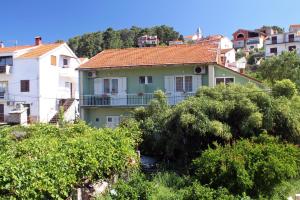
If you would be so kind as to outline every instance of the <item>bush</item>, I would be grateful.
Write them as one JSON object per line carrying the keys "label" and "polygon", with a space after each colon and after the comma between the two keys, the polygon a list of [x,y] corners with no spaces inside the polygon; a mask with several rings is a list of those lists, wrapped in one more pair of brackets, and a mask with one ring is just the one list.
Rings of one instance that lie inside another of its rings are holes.
{"label": "bush", "polygon": [[285,96],[283,97],[291,98],[297,93],[297,89],[296,84],[291,81],[288,79],[283,79],[285,80],[277,81],[276,81],[272,89],[273,95],[276,97]]}
{"label": "bush", "polygon": [[236,195],[241,195],[245,193],[252,197],[266,196],[270,195],[275,187],[284,181],[300,177],[300,152],[298,147],[289,144],[279,143],[278,139],[266,135],[262,135],[251,140],[244,140],[238,141],[231,146],[227,145],[224,147],[219,146],[215,149],[208,149],[198,158],[194,160],[195,172],[196,177],[201,183],[206,184],[212,188],[225,187],[232,193]]}
{"label": "bush", "polygon": [[[5,128],[0,130],[0,143],[2,144],[0,148],[0,198],[31,199],[65,199],[70,193],[72,187],[82,185],[84,181],[88,180],[90,181],[109,178],[115,174],[121,173],[134,167],[131,162],[133,157],[136,160],[135,146],[136,142],[128,136],[131,134],[132,129],[122,128],[118,128],[114,130],[106,129],[94,129],[89,127],[82,123],[67,126],[60,128],[50,125],[45,125],[41,124],[33,125],[27,128]],[[17,131],[25,133],[22,138],[15,139],[15,134],[11,134]]]}

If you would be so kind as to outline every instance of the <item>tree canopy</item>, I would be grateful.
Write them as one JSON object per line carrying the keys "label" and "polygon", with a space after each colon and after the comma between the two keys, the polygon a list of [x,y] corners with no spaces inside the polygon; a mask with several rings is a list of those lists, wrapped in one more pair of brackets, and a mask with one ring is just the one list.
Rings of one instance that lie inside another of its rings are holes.
{"label": "tree canopy", "polygon": [[68,40],[68,44],[72,50],[76,53],[77,56],[82,57],[91,57],[95,55],[105,49],[123,48],[136,47],[138,46],[138,37],[145,35],[157,35],[160,41],[160,45],[168,45],[169,41],[183,38],[181,34],[181,37],[178,32],[173,29],[175,28],[164,25],[159,26],[155,26],[150,28],[142,28],[133,26],[129,29],[114,30],[113,28],[109,28],[103,32],[101,31],[91,33],[87,33],[83,35],[74,37]]}

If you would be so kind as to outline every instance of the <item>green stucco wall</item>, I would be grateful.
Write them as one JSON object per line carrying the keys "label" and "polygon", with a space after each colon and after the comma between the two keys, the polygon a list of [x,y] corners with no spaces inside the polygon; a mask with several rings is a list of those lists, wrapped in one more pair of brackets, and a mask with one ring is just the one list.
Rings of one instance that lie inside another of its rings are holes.
{"label": "green stucco wall", "polygon": [[[94,127],[104,127],[106,123],[106,117],[109,116],[121,116],[121,118],[123,117],[130,116],[133,109],[133,108],[108,107],[94,108],[85,108],[85,115],[84,120],[90,125]],[[98,118],[98,122],[97,120]]]}
{"label": "green stucco wall", "polygon": [[[194,75],[194,69],[195,65],[191,65],[187,66],[181,66],[151,67],[119,69],[115,69],[97,70],[97,78],[110,77],[127,77],[127,94],[136,94],[141,92],[144,93],[152,93],[157,90],[160,89],[164,90],[164,76],[183,75]],[[95,93],[93,92],[94,84],[93,79],[87,77],[87,72],[84,71],[80,73],[83,78],[83,95],[89,95]],[[139,76],[152,76],[153,82],[154,83],[146,85],[142,84],[139,84]],[[208,85],[208,75],[203,73],[202,78],[202,85]]]}

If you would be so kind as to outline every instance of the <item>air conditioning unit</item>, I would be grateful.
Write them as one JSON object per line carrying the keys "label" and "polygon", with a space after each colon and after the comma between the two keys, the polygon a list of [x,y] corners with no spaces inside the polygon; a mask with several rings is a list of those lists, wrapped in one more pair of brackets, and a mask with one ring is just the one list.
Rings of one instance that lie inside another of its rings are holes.
{"label": "air conditioning unit", "polygon": [[196,66],[194,69],[194,74],[198,74],[197,75],[201,74],[205,74],[206,72],[206,67],[204,66]]}
{"label": "air conditioning unit", "polygon": [[96,78],[96,71],[91,71],[87,72],[88,79],[89,78]]}

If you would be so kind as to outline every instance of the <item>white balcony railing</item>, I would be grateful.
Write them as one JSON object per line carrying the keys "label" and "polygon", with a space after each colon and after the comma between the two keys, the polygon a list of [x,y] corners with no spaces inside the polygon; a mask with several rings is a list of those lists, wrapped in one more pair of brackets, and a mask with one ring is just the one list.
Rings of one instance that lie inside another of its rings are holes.
{"label": "white balcony railing", "polygon": [[[145,106],[147,105],[155,98],[153,93],[144,93],[142,94],[134,94],[114,95],[110,95],[106,94],[102,95],[84,95],[80,96],[80,105],[83,106],[97,106],[101,107],[110,106]],[[176,94],[166,94],[167,98],[169,104],[172,105],[176,104],[190,96],[194,96],[196,94],[193,92],[186,92],[188,93]]]}

